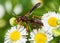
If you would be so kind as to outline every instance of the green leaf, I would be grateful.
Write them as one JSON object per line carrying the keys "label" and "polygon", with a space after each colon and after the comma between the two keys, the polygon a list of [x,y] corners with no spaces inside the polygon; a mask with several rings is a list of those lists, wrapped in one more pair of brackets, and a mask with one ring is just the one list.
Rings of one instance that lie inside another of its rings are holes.
{"label": "green leaf", "polygon": [[30,43],[30,41],[26,41],[26,43]]}
{"label": "green leaf", "polygon": [[0,0],[0,4],[4,4],[6,0]]}
{"label": "green leaf", "polygon": [[59,37],[54,37],[53,40],[50,41],[50,43],[59,43]]}

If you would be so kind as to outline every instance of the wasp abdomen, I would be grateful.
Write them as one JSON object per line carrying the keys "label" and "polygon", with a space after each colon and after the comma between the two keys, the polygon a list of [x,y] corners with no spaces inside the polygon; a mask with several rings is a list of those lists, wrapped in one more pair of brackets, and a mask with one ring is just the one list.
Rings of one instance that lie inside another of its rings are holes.
{"label": "wasp abdomen", "polygon": [[33,22],[40,25],[41,26],[43,26],[43,24],[40,20],[33,18],[32,21]]}

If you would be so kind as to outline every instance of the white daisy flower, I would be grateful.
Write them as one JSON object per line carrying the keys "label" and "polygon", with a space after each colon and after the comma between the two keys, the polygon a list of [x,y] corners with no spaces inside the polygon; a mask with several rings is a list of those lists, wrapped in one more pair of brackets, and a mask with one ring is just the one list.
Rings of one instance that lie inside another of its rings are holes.
{"label": "white daisy flower", "polygon": [[49,12],[45,14],[41,17],[43,18],[41,19],[44,25],[44,27],[42,27],[42,29],[49,32],[50,33],[52,33],[52,28],[57,27],[59,26],[57,22],[59,19],[60,21],[60,14],[53,12]]}
{"label": "white daisy flower", "polygon": [[30,38],[31,42],[36,43],[47,43],[53,39],[52,35],[48,34],[47,33],[40,30],[38,32],[35,28],[31,33],[31,40]]}
{"label": "white daisy flower", "polygon": [[3,17],[5,13],[5,10],[3,5],[0,4],[0,18],[4,18]]}
{"label": "white daisy flower", "polygon": [[22,8],[23,9],[21,4],[17,4],[14,9],[13,11],[18,15],[19,14],[22,12]]}
{"label": "white daisy flower", "polygon": [[11,12],[12,8],[12,3],[10,1],[6,1],[5,3],[5,7],[8,13]]}
{"label": "white daisy flower", "polygon": [[[16,26],[12,27],[11,27],[10,31],[9,29],[5,36],[5,38],[4,43],[26,43],[26,36],[24,35],[28,35],[26,33],[26,29],[22,26],[20,27],[19,25],[16,30]],[[19,26],[20,28],[18,31]]]}

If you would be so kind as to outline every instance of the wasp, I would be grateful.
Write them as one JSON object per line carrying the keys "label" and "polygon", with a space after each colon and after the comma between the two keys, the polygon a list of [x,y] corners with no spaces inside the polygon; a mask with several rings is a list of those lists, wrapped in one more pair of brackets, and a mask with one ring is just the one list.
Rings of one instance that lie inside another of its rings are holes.
{"label": "wasp", "polygon": [[[40,19],[36,19],[39,18],[41,18],[41,16],[32,16],[32,19],[29,19],[28,16],[31,15],[32,12],[41,5],[41,3],[37,3],[34,7],[33,5],[33,8],[27,13],[23,16],[17,16],[17,18],[16,22],[21,25],[25,25],[26,27],[27,32],[28,30],[28,24],[30,24],[30,26],[36,29],[38,29],[38,26],[43,26],[43,24]],[[38,18],[35,18],[36,17]]]}

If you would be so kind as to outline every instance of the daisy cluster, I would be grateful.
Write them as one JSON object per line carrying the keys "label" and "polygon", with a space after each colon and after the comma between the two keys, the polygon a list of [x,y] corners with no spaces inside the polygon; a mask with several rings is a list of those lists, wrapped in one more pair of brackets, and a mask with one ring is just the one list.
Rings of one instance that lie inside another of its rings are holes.
{"label": "daisy cluster", "polygon": [[[54,38],[52,37],[56,37],[60,36],[60,14],[59,13],[48,11],[50,12],[48,12],[44,14],[43,15],[41,18],[41,20],[44,26],[43,26],[37,30],[38,29],[32,29],[34,30],[30,32],[30,38],[29,39],[30,43],[48,43]],[[25,27],[20,25],[17,25],[15,21],[16,21],[16,17],[15,19],[14,17],[10,19],[10,24],[14,27],[10,27],[12,28],[6,32],[8,33],[6,33],[4,43],[27,43],[27,37],[25,36],[29,35],[27,32]],[[38,1],[32,0],[33,4],[34,5],[39,2],[43,3],[41,2],[43,1],[37,0]],[[18,26],[15,26],[16,25]]]}
{"label": "daisy cluster", "polygon": [[[49,43],[49,40],[50,42],[53,38],[53,36],[58,37],[56,36],[60,36],[60,14],[58,13],[53,12],[49,12],[44,14],[43,15],[41,19],[41,20],[44,25],[44,27],[43,25],[41,29],[38,29],[38,32],[37,29],[32,29],[34,30],[30,32],[30,37],[32,37],[28,40],[32,42],[29,43]],[[26,35],[28,35],[28,34],[25,28],[23,27],[25,26],[18,25],[17,26],[11,27],[10,31],[9,29],[5,36],[5,42],[3,43],[26,43],[27,39]],[[10,24],[12,25],[16,23],[14,23],[15,19],[16,18],[12,18],[11,20],[10,18]],[[19,28],[20,28],[20,29],[19,30]]]}

